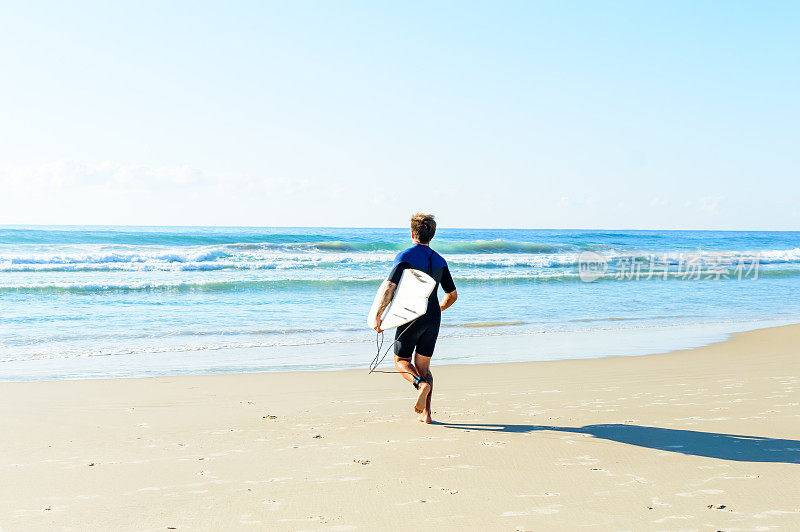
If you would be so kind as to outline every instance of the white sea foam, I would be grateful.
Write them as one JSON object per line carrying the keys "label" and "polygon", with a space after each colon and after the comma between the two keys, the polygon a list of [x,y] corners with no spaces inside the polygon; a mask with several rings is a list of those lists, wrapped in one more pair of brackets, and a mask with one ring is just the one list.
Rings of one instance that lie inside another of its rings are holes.
{"label": "white sea foam", "polygon": [[[232,245],[167,248],[160,246],[112,246],[85,245],[81,246],[60,246],[47,251],[5,251],[0,254],[0,271],[120,271],[246,269],[252,270],[281,268],[286,269],[310,267],[335,267],[343,265],[374,265],[393,261],[394,253],[383,251],[363,251],[309,252],[285,247],[280,249]],[[708,263],[734,263],[742,259],[757,259],[761,264],[800,263],[800,248],[742,251],[728,250],[646,252],[636,252],[609,250],[603,253],[610,262],[632,257],[645,261],[651,258],[672,263],[693,259]],[[580,253],[559,251],[552,253],[534,253],[448,254],[446,258],[452,267],[477,268],[549,268],[575,265]]]}

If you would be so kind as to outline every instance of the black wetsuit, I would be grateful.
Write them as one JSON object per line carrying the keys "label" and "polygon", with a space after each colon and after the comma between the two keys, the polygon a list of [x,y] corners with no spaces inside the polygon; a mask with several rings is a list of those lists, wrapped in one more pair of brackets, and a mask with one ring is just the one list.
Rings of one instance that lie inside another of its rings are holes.
{"label": "black wetsuit", "polygon": [[410,359],[415,349],[418,354],[428,357],[432,356],[438,335],[441,318],[441,312],[438,299],[438,289],[439,285],[447,293],[453,292],[456,288],[446,262],[442,257],[428,246],[418,244],[398,254],[395,259],[393,269],[388,278],[389,282],[399,283],[402,274],[405,269],[411,268],[423,271],[429,275],[437,282],[428,300],[428,305],[426,313],[410,323],[398,327],[396,331],[394,348],[396,356]]}

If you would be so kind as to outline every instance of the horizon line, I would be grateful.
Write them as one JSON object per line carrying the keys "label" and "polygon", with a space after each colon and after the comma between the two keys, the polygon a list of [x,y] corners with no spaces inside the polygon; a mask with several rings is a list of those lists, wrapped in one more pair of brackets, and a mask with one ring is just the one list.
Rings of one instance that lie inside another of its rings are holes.
{"label": "horizon line", "polygon": [[[285,226],[255,225],[172,225],[110,224],[0,224],[0,228],[4,229],[23,228],[42,228],[46,227],[61,228],[196,228],[285,229],[345,229],[368,230],[409,230],[409,226],[397,227],[353,226],[318,226],[291,225]],[[655,229],[607,227],[600,228],[560,227],[480,227],[458,226],[446,226],[437,228],[437,230],[447,229],[486,231],[501,230],[538,231],[664,231],[679,232],[683,231],[702,232],[784,232],[789,233],[800,232],[800,228],[796,229],[711,229],[667,228]]]}

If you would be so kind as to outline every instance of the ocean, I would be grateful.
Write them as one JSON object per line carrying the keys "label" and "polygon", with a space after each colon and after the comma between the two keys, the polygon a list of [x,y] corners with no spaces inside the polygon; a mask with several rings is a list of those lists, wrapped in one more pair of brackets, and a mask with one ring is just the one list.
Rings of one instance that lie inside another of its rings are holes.
{"label": "ocean", "polygon": [[[0,226],[0,381],[142,376],[252,371],[286,371],[366,368],[375,353],[375,333],[366,327],[366,315],[381,280],[387,275],[395,253],[411,245],[408,229],[190,227]],[[696,346],[724,339],[730,332],[800,322],[800,232],[519,230],[441,228],[431,246],[447,259],[458,289],[459,301],[443,315],[443,325],[434,363],[476,363],[645,354]]]}

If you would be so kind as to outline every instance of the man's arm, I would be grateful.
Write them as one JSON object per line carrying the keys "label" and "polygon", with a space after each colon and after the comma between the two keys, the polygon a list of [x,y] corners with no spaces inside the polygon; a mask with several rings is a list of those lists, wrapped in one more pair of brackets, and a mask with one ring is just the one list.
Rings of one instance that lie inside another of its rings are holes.
{"label": "man's arm", "polygon": [[391,301],[397,285],[396,283],[389,281],[384,281],[382,286],[383,292],[379,306],[376,315],[374,328],[378,333],[382,332],[381,325],[382,320],[381,317],[384,312]]}
{"label": "man's arm", "polygon": [[457,298],[457,293],[455,285],[448,267],[446,265],[442,272],[441,286],[445,292],[445,296],[440,304],[440,309],[443,311],[456,302]]}
{"label": "man's arm", "polygon": [[453,290],[452,292],[446,293],[440,304],[440,309],[443,311],[453,305],[456,301],[458,296],[457,294],[457,290]]}

